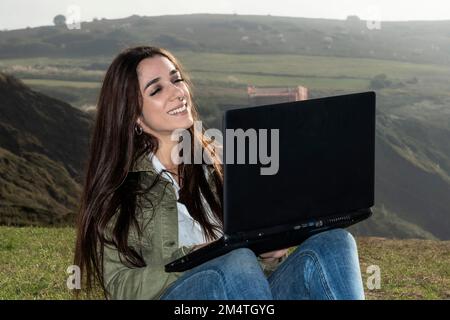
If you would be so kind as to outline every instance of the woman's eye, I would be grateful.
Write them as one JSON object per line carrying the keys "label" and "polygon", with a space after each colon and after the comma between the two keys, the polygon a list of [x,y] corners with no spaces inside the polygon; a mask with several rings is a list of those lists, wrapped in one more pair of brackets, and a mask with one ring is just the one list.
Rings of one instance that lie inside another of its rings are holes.
{"label": "woman's eye", "polygon": [[[161,88],[156,89],[155,91],[150,94],[150,96],[153,96],[161,90]],[[185,80],[181,78],[177,79],[173,82],[175,83],[180,82]]]}
{"label": "woman's eye", "polygon": [[153,92],[149,95],[151,96],[154,96],[156,93],[160,91],[160,88],[157,89]]}

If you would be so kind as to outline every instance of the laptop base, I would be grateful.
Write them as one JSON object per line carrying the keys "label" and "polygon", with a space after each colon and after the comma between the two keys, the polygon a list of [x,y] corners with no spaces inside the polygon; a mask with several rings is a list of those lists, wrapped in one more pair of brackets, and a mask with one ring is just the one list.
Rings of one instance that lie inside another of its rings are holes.
{"label": "laptop base", "polygon": [[190,269],[210,260],[225,254],[237,248],[249,248],[257,255],[267,252],[299,245],[313,235],[328,230],[338,228],[345,228],[361,221],[371,216],[372,212],[370,208],[345,214],[335,215],[300,223],[293,227],[290,224],[290,229],[282,231],[278,229],[276,233],[256,231],[229,236],[225,236],[170,263],[165,266],[165,272],[182,272]]}

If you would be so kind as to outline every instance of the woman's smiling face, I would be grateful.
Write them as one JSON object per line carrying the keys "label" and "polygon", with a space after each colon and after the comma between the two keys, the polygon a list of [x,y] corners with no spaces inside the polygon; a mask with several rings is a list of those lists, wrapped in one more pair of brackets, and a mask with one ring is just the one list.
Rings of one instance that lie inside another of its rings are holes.
{"label": "woman's smiling face", "polygon": [[146,132],[153,135],[158,138],[165,136],[170,136],[175,129],[187,129],[193,125],[191,99],[189,90],[180,73],[172,62],[164,56],[156,55],[156,56],[142,60],[137,67],[139,85],[142,97],[142,115],[138,120],[138,125]]}

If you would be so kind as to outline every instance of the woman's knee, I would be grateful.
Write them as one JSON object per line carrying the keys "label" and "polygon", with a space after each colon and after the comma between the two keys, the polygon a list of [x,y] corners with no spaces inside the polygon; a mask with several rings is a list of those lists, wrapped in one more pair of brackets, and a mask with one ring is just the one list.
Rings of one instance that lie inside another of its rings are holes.
{"label": "woman's knee", "polygon": [[218,272],[223,276],[225,282],[230,283],[240,282],[245,283],[252,283],[267,280],[254,252],[246,248],[239,248],[241,249],[236,249],[224,255],[207,267]]}
{"label": "woman's knee", "polygon": [[340,246],[346,245],[344,246],[354,247],[356,246],[356,242],[353,236],[350,232],[345,229],[339,228],[335,229],[334,229],[324,232],[324,236],[326,237],[326,241],[330,243],[334,243]]}
{"label": "woman's knee", "polygon": [[252,260],[256,259],[256,255],[255,254],[251,249],[247,248],[239,248],[233,250],[226,254],[233,259],[237,259],[243,261],[248,260]]}
{"label": "woman's knee", "polygon": [[304,242],[299,248],[305,250],[311,250],[320,255],[320,253],[331,252],[336,253],[345,250],[356,251],[356,242],[354,238],[351,233],[344,229],[338,228],[319,233],[311,237]]}
{"label": "woman's knee", "polygon": [[247,248],[240,248],[232,251],[223,256],[223,258],[221,262],[224,269],[229,273],[240,273],[254,270],[257,266],[259,269],[259,264],[256,256],[253,251]]}
{"label": "woman's knee", "polygon": [[265,298],[269,299],[271,296],[269,285],[263,271],[260,266],[255,254],[251,250],[244,248],[236,249],[224,255],[214,263],[208,266],[207,270],[215,272],[214,277],[220,277],[220,281],[216,280],[214,281],[220,282],[224,287],[216,290],[225,291],[228,296],[240,299],[258,299]]}
{"label": "woman's knee", "polygon": [[192,272],[196,272],[206,270],[214,270],[225,276],[233,278],[240,275],[244,275],[247,273],[251,273],[258,272],[258,269],[261,269],[255,254],[254,252],[247,248],[238,248],[205,263],[199,266],[192,270]]}
{"label": "woman's knee", "polygon": [[322,232],[314,236],[318,240],[324,242],[328,244],[335,244],[342,245],[344,244],[352,246],[355,245],[355,240],[351,233],[349,232],[345,229],[339,228],[335,228],[337,229],[333,229],[323,232]]}
{"label": "woman's knee", "polygon": [[228,295],[223,274],[219,271],[211,269],[206,269],[187,274],[175,282],[169,287],[161,298],[162,300],[183,299],[228,299]]}

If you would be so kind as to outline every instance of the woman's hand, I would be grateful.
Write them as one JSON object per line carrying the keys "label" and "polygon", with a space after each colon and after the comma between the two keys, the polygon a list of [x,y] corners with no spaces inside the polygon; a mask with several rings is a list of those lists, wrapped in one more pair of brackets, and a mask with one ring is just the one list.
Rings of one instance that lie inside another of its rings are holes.
{"label": "woman's hand", "polygon": [[282,250],[278,250],[265,253],[259,255],[259,257],[263,259],[264,262],[272,263],[276,261],[286,255],[288,251],[288,249],[280,249]]}
{"label": "woman's hand", "polygon": [[208,242],[200,244],[194,245],[193,250],[194,251],[211,243],[212,242],[214,242],[212,241],[210,242]]}

